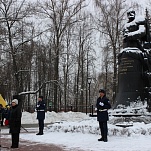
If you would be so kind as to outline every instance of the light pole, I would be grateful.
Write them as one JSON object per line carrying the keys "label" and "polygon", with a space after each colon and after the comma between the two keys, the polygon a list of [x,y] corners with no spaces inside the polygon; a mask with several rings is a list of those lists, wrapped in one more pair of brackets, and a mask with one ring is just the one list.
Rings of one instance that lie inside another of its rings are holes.
{"label": "light pole", "polygon": [[63,69],[64,81],[64,110],[66,113],[66,108],[67,110],[66,106],[67,108],[67,75],[66,77],[67,72],[66,68],[67,64],[66,56],[67,58],[66,54],[64,55],[63,56],[62,61],[63,65]]}
{"label": "light pole", "polygon": [[[90,103],[90,86],[92,78],[90,76],[87,80],[88,84],[89,94],[89,105]],[[86,99],[86,115],[87,113],[87,104],[88,104]]]}

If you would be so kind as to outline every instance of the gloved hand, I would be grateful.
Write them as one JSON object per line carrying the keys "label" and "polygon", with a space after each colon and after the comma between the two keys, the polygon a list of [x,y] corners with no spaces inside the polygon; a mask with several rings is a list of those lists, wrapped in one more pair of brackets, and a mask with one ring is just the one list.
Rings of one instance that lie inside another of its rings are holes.
{"label": "gloved hand", "polygon": [[104,106],[104,103],[102,102],[99,103],[100,106]]}
{"label": "gloved hand", "polygon": [[40,105],[37,105],[38,108]]}
{"label": "gloved hand", "polygon": [[97,111],[97,108],[95,108],[95,111]]}

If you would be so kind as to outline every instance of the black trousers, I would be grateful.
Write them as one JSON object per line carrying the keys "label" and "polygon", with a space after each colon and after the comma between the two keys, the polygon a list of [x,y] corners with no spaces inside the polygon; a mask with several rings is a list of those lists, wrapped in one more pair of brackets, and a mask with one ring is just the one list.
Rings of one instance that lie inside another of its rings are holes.
{"label": "black trousers", "polygon": [[39,125],[39,132],[42,133],[43,133],[44,125],[44,120],[42,119],[38,119]]}
{"label": "black trousers", "polygon": [[4,118],[2,116],[1,122],[1,126],[3,126],[4,120]]}
{"label": "black trousers", "polygon": [[107,125],[107,121],[100,122],[99,120],[99,125],[101,133],[101,135],[103,139],[107,139],[108,128]]}
{"label": "black trousers", "polygon": [[12,139],[12,147],[18,147],[19,145],[19,133],[11,133]]}

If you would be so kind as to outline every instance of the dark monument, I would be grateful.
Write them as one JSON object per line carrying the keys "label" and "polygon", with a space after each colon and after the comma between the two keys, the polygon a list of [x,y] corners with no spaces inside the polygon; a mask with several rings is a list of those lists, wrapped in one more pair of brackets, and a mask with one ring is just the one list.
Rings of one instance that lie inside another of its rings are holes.
{"label": "dark monument", "polygon": [[[115,100],[115,104],[114,108],[116,108],[120,105],[124,106],[128,106],[133,102],[144,101],[146,100],[148,104],[148,108],[150,111],[151,105],[150,101],[151,95],[150,97],[151,87],[151,57],[150,44],[150,40],[149,21],[147,17],[145,18],[141,17],[137,18],[135,16],[135,11],[131,10],[127,12],[128,22],[125,24],[123,32],[123,48],[118,57],[119,68],[118,77],[118,83],[117,94]],[[148,16],[147,11],[146,12],[146,16]]]}

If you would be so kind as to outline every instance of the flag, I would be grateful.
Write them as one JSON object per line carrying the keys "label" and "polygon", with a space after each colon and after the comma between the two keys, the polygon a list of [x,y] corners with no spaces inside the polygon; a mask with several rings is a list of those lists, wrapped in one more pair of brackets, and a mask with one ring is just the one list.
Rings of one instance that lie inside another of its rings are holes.
{"label": "flag", "polygon": [[0,104],[2,104],[4,108],[5,106],[6,108],[7,103],[6,102],[3,98],[1,94],[0,95]]}

